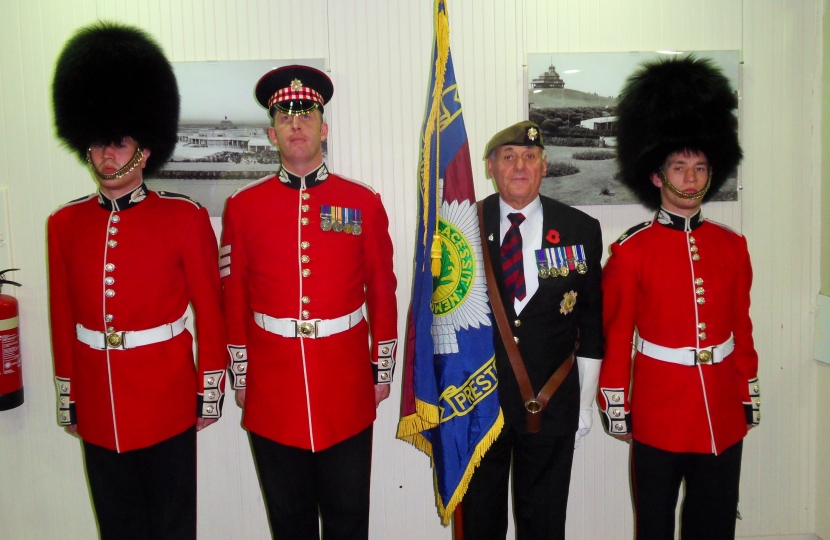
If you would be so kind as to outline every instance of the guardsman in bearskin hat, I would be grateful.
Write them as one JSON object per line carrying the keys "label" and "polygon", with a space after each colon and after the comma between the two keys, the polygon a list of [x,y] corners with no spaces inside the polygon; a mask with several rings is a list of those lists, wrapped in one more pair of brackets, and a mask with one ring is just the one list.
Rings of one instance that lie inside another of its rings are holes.
{"label": "guardsman in bearskin hat", "polygon": [[[726,78],[710,61],[689,57],[649,63],[628,80],[618,106],[618,159],[622,180],[657,217],[631,228],[612,245],[603,280],[606,353],[600,376],[598,400],[604,425],[610,434],[632,442],[631,469],[637,539],[666,540],[675,538],[675,509],[682,480],[686,483],[681,521],[681,535],[684,540],[734,538],[738,508],[742,439],[760,420],[758,365],[749,314],[752,273],[746,239],[731,229],[702,217],[701,204],[711,198],[735,172],[742,156],[737,129],[737,99]],[[632,360],[632,344],[637,348]]]}
{"label": "guardsman in bearskin hat", "polygon": [[[537,124],[525,120],[496,133],[488,143],[484,154],[488,176],[494,179],[498,193],[485,198],[481,204],[482,236],[490,256],[488,282],[499,290],[489,296],[497,323],[494,327],[495,360],[499,378],[498,393],[505,425],[475,470],[463,502],[464,537],[468,540],[504,540],[508,527],[508,483],[512,469],[513,503],[518,540],[563,540],[574,449],[590,431],[599,370],[603,355],[601,278],[602,239],[599,221],[578,210],[538,193],[547,168],[542,134]],[[507,321],[507,333],[499,320]]]}
{"label": "guardsman in bearskin hat", "polygon": [[273,535],[278,538],[317,538],[320,514],[325,539],[367,539],[373,420],[379,403],[388,396],[395,362],[397,316],[391,242],[387,216],[378,194],[367,186],[332,173],[323,162],[322,145],[329,131],[322,112],[334,92],[331,80],[319,70],[297,65],[273,69],[258,81],[254,94],[273,120],[268,136],[280,151],[280,171],[238,190],[226,203],[220,257],[231,368],[237,403],[244,408],[243,426],[249,431]]}
{"label": "guardsman in bearskin hat", "polygon": [[[216,239],[205,208],[182,194],[149,191],[142,177],[159,169],[173,152],[177,139],[179,96],[173,69],[156,43],[142,30],[117,24],[99,23],[80,29],[66,45],[57,62],[53,85],[54,114],[58,137],[90,169],[99,186],[99,191],[61,206],[48,219],[49,280],[52,339],[58,400],[58,422],[82,438],[89,485],[102,539],[196,538],[196,431],[216,421],[221,413],[226,362]],[[198,338],[199,368],[194,367],[191,333],[185,329],[185,311],[190,303],[193,307]]]}

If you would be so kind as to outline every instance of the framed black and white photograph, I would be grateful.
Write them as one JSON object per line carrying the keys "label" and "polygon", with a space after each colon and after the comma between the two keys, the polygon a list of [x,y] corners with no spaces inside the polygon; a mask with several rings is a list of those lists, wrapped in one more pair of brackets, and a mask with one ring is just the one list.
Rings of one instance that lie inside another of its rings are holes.
{"label": "framed black and white photograph", "polygon": [[[279,153],[268,137],[270,119],[266,110],[254,98],[255,85],[264,74],[275,68],[293,64],[302,64],[325,71],[325,59],[320,59],[207,62],[172,62],[181,98],[181,112],[178,133],[178,142],[172,158],[162,169],[146,181],[151,189],[171,191],[188,195],[207,207],[211,216],[221,216],[226,199],[242,186],[277,171],[279,166]],[[323,142],[324,160],[327,155],[327,142]]]}
{"label": "framed black and white photograph", "polygon": [[[528,119],[539,124],[544,138],[548,169],[540,189],[541,193],[571,205],[638,204],[636,198],[619,180],[616,163],[616,104],[626,79],[644,63],[670,55],[694,55],[699,58],[708,58],[720,67],[735,91],[739,95],[740,52],[735,50],[720,51],[676,51],[597,53],[541,53],[528,55]],[[712,200],[733,201],[738,199],[738,178],[733,176]]]}

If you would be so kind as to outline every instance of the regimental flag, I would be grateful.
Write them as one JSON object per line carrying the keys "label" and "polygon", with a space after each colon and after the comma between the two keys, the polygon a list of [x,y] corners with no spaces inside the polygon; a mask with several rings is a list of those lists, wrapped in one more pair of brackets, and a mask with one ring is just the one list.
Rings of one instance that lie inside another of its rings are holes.
{"label": "regimental flag", "polygon": [[434,470],[437,504],[443,523],[448,524],[455,508],[465,493],[474,469],[503,427],[503,417],[499,407],[493,341],[492,317],[487,294],[469,149],[449,47],[449,28],[446,0],[436,0],[434,53],[421,146],[419,169],[419,215],[411,305],[408,319],[402,413],[398,428],[398,437],[411,443],[431,456]]}

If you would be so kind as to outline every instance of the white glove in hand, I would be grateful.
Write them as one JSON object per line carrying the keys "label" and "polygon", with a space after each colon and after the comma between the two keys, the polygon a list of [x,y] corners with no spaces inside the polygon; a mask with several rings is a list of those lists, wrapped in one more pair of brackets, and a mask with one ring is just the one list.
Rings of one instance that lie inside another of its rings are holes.
{"label": "white glove in hand", "polygon": [[588,434],[592,426],[593,414],[593,409],[580,409],[579,414],[579,426],[575,438],[575,443],[574,448],[578,448],[580,443],[580,439]]}

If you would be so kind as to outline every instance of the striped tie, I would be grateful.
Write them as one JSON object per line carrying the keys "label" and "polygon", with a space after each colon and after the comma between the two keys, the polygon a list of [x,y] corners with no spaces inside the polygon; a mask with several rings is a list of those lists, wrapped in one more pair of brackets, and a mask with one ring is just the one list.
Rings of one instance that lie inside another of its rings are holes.
{"label": "striped tie", "polygon": [[523,270],[522,238],[519,226],[524,221],[525,217],[520,213],[510,213],[507,217],[511,221],[511,225],[504,238],[501,248],[502,265],[505,282],[511,301],[515,299],[522,300],[526,297],[525,280]]}

